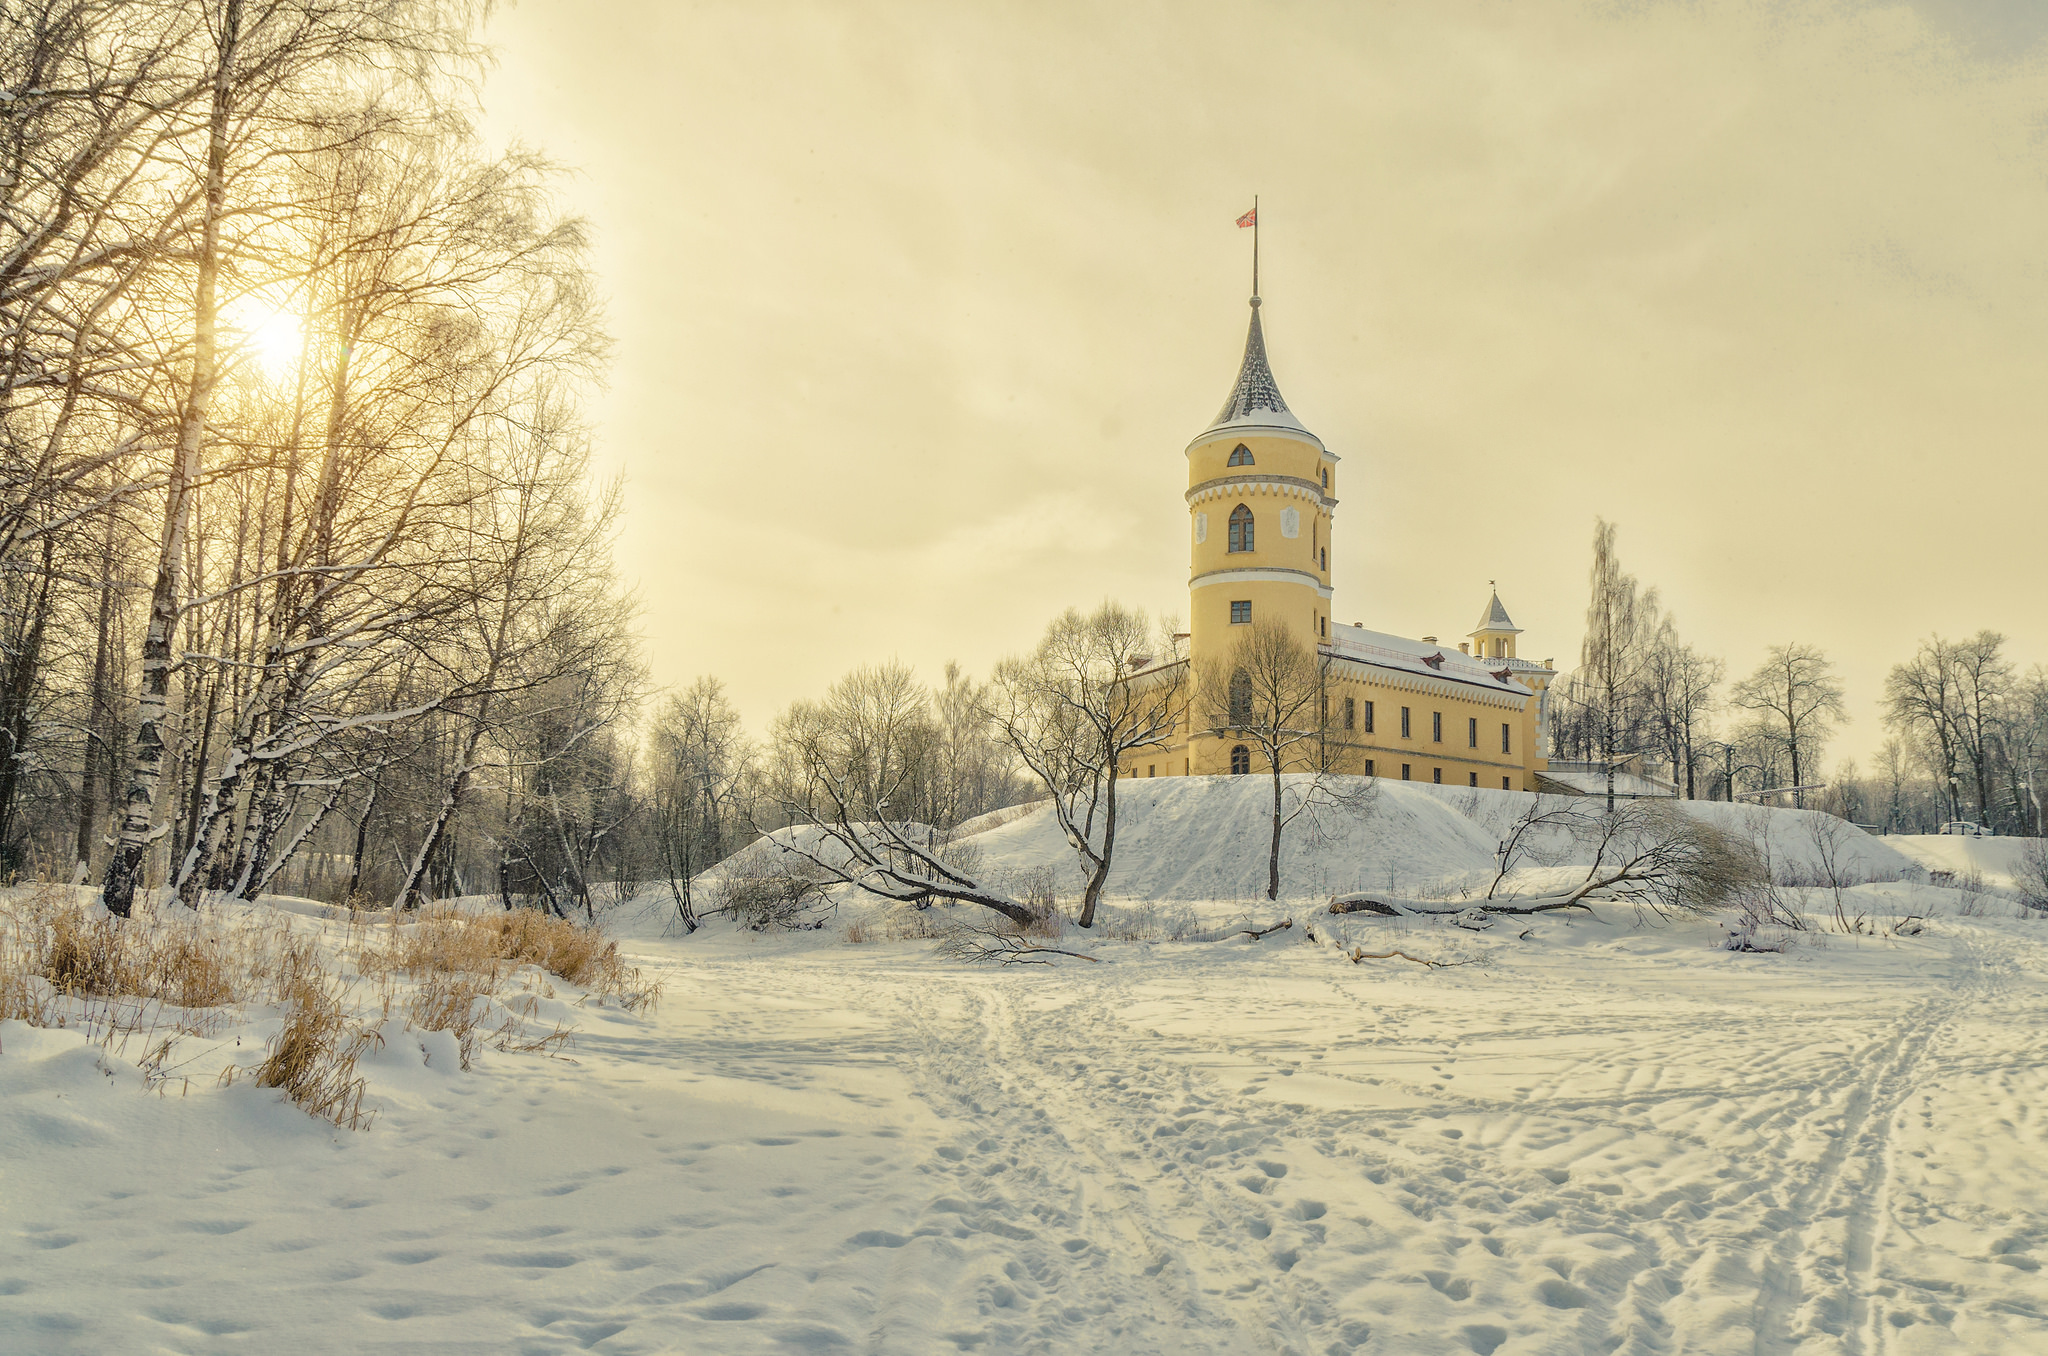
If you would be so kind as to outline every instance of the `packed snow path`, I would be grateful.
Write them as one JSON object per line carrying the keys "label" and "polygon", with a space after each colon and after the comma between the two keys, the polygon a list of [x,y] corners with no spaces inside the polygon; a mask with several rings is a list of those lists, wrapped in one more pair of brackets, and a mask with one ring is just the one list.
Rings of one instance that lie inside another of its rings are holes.
{"label": "packed snow path", "polygon": [[1465,948],[1485,963],[1429,972],[1396,960],[1355,965],[1285,935],[1257,944],[1110,946],[1107,964],[976,972],[933,963],[920,945],[822,946],[750,939],[638,944],[642,960],[669,969],[669,997],[653,1019],[590,1013],[570,1063],[492,1054],[470,1075],[388,1051],[371,1078],[381,1118],[368,1133],[336,1132],[250,1088],[147,1098],[68,1034],[0,1029],[0,1349],[11,1351],[1148,1353],[2036,1352],[2048,1349],[2048,1083],[2048,954],[2041,923],[1951,918],[1910,939],[1834,938],[1782,957],[1716,951],[1711,924],[1647,930],[1545,919],[1528,936],[1420,938]]}

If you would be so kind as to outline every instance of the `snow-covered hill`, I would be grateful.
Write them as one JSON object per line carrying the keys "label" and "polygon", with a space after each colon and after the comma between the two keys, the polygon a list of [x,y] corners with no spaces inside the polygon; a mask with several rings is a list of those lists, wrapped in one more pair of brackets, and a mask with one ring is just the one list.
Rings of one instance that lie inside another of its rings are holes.
{"label": "snow-covered hill", "polygon": [[[1336,778],[1343,799],[1295,818],[1282,836],[1282,899],[1310,901],[1361,888],[1411,889],[1460,884],[1491,875],[1501,837],[1531,806],[1592,805],[1592,801],[1378,779]],[[1118,833],[1107,897],[1135,901],[1249,901],[1265,897],[1272,808],[1272,783],[1264,777],[1139,779],[1120,783]],[[1818,812],[1707,802],[1673,802],[1684,812],[1764,844],[1780,879],[1803,884],[1823,868],[1816,832],[1840,835],[1834,857],[1838,875],[1860,881],[1925,878],[1919,863],[1884,840]],[[979,849],[985,867],[1011,875],[1049,868],[1062,873],[1062,888],[1075,885],[1074,857],[1049,810],[1043,805],[991,815],[963,826],[962,838]],[[1556,843],[1560,865],[1584,861],[1565,844]],[[1305,779],[1290,776],[1286,793],[1290,810]]]}

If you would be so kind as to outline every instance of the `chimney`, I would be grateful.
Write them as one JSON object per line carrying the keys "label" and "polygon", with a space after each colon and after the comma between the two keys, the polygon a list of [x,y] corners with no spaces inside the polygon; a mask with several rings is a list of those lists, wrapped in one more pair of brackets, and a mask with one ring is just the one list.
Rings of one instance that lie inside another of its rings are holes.
{"label": "chimney", "polygon": [[1470,642],[1460,642],[1459,647],[1461,654],[1470,655]]}

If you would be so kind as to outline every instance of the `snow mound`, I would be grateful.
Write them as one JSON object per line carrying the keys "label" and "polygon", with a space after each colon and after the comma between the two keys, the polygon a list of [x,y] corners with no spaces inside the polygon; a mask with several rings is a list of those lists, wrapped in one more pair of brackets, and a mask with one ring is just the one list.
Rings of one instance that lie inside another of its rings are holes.
{"label": "snow mound", "polygon": [[[1282,835],[1281,890],[1285,898],[1314,899],[1345,891],[1462,884],[1492,871],[1499,843],[1512,824],[1535,804],[1562,805],[1570,798],[1376,779],[1342,778],[1342,791],[1364,795],[1364,804],[1304,812]],[[1259,777],[1145,778],[1119,784],[1117,843],[1107,893],[1115,898],[1192,901],[1264,899],[1273,808],[1271,780]],[[1811,881],[1824,869],[1817,833],[1836,835],[1835,870],[1848,880],[1891,880],[1914,876],[1917,863],[1882,840],[1820,812],[1694,801],[1673,804],[1706,822],[1760,843],[1780,880]],[[1006,873],[1054,869],[1065,890],[1080,873],[1049,809],[1042,807],[971,836],[986,866]],[[1290,776],[1288,806],[1308,779]],[[1568,853],[1561,866],[1586,863]]]}

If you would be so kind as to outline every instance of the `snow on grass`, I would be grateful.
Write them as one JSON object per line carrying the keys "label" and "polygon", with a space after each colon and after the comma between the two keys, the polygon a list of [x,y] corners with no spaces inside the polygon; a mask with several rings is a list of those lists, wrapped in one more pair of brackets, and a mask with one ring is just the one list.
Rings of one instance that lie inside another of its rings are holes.
{"label": "snow on grass", "polygon": [[[1173,917],[1263,913],[1263,841],[1220,848],[1254,807],[1229,781],[1208,794],[1140,786],[1116,909],[1147,939],[1092,943],[1104,963],[1018,971],[936,964],[928,939],[707,930],[665,939],[653,895],[623,957],[666,985],[660,1006],[633,1013],[528,970],[536,1018],[578,1027],[566,1059],[480,1048],[465,1071],[453,1034],[408,1029],[403,985],[359,1064],[372,1129],[341,1131],[246,1083],[221,1089],[207,1064],[254,1060],[283,1017],[271,1011],[191,1044],[191,1084],[158,1080],[81,1033],[0,1021],[0,1351],[122,1351],[1430,1353],[2040,1351],[2048,1348],[2048,1069],[2048,937],[2041,922],[1958,910],[1962,892],[1904,878],[1846,886],[1852,899],[1929,919],[1920,934],[1809,932],[1780,955],[1727,952],[1716,918],[1641,927],[1629,912],[1505,921],[1480,934],[1423,919],[1312,918],[1310,886],[1283,904],[1298,926],[1260,942],[1165,941]],[[1333,889],[1358,870],[1434,881],[1488,869],[1499,830],[1454,790],[1397,788],[1321,862]],[[1049,861],[1028,815],[974,836],[990,859],[1033,871]],[[1309,921],[1334,944],[1394,944],[1458,964],[1354,963],[1303,938]],[[1795,815],[1770,821],[1788,870],[1809,869]],[[289,924],[346,955],[347,924],[293,916]],[[1831,889],[1786,887],[1814,915],[1832,917]],[[1872,839],[1861,864],[1880,875],[1893,859]]]}

